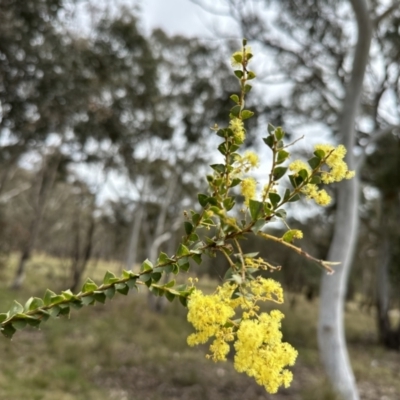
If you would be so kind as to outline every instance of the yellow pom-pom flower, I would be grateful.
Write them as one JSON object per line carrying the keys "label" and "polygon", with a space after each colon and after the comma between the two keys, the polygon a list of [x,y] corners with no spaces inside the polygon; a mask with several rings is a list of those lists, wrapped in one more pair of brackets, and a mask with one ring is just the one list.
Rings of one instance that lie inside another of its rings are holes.
{"label": "yellow pom-pom flower", "polygon": [[[211,354],[206,356],[214,361],[225,361],[230,349],[229,342],[234,341],[234,348],[236,352],[234,359],[234,367],[239,372],[243,372],[252,377],[270,393],[276,393],[280,386],[288,387],[292,380],[292,373],[285,368],[294,364],[298,353],[290,344],[282,342],[281,321],[284,316],[280,311],[274,310],[269,313],[258,314],[259,307],[255,303],[266,300],[283,301],[283,292],[280,284],[274,280],[259,277],[240,286],[236,283],[228,282],[218,288],[213,295],[205,295],[199,290],[195,289],[190,296],[188,304],[188,319],[196,329],[196,333],[191,334],[188,338],[188,344],[192,346],[203,343],[214,337],[209,349]],[[242,309],[242,317],[234,321],[230,320],[233,316],[239,317],[237,309]],[[239,288],[242,295],[232,299],[233,293]]]}
{"label": "yellow pom-pom flower", "polygon": [[256,194],[256,186],[257,184],[254,178],[249,177],[242,180],[241,185],[241,192],[245,199],[245,205],[249,207],[249,201],[255,198]]}
{"label": "yellow pom-pom flower", "polygon": [[232,118],[229,124],[229,128],[233,131],[235,140],[239,142],[239,143],[243,143],[245,139],[245,131],[243,121],[239,118]]}

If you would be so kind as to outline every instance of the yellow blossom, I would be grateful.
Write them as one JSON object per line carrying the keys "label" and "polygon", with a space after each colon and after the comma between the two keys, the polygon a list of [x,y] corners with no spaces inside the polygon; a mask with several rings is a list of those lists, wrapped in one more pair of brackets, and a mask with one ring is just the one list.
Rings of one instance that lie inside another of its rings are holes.
{"label": "yellow blossom", "polygon": [[245,199],[245,205],[249,207],[249,201],[255,198],[256,194],[256,184],[257,184],[254,178],[249,177],[242,180],[241,185],[241,192]]}
{"label": "yellow blossom", "polygon": [[243,159],[249,163],[251,167],[255,168],[259,166],[259,158],[257,154],[251,151],[246,151],[244,154]]}
{"label": "yellow blossom", "polygon": [[327,144],[320,144],[315,146],[315,150],[323,150],[327,158],[325,162],[329,169],[328,171],[321,171],[321,179],[323,183],[327,184],[335,182],[339,182],[345,179],[351,179],[355,175],[355,171],[349,171],[346,163],[344,160],[347,150],[343,145],[339,145],[335,148],[334,146]]}
{"label": "yellow blossom", "polygon": [[245,138],[245,131],[243,121],[239,118],[234,117],[230,120],[229,127],[233,132],[235,140],[240,143],[240,144],[244,142]]}
{"label": "yellow blossom", "polygon": [[318,190],[318,186],[314,184],[306,184],[302,190],[302,192],[306,195],[308,199],[312,199],[319,205],[324,206],[329,205],[331,201],[331,197],[329,195],[324,189],[320,190]]}
{"label": "yellow blossom", "polygon": [[296,160],[289,164],[289,170],[294,172],[294,173],[296,176],[298,172],[304,169],[308,172],[310,172],[311,171],[310,166],[303,161],[301,160]]}
{"label": "yellow blossom", "polygon": [[[214,338],[210,346],[210,354],[206,357],[216,361],[225,361],[230,349],[229,342],[234,341],[234,348],[236,352],[234,359],[234,367],[239,372],[243,372],[252,377],[270,393],[275,393],[280,386],[288,387],[292,380],[292,373],[285,368],[294,364],[298,353],[290,344],[282,342],[281,321],[284,316],[280,311],[274,310],[269,313],[262,313],[258,315],[259,309],[255,302],[262,300],[275,300],[283,301],[283,292],[280,284],[273,280],[259,277],[240,286],[242,295],[235,298],[231,298],[240,285],[228,281],[218,288],[213,295],[205,295],[199,290],[194,290],[190,296],[188,304],[188,320],[195,326],[196,332],[188,337],[188,342],[191,346],[206,342],[212,337]],[[235,309],[240,307],[243,311],[241,319],[237,323],[230,320],[235,314]]]}

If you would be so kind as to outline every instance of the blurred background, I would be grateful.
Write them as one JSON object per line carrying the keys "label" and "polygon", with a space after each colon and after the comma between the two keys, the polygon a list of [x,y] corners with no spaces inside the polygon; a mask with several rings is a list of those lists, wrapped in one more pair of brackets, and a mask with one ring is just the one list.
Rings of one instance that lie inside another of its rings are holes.
{"label": "blurred background", "polygon": [[[206,189],[204,174],[218,155],[210,126],[226,124],[231,102],[228,97],[239,89],[229,63],[230,54],[239,48],[245,36],[254,52],[255,88],[246,103],[257,115],[249,121],[247,146],[261,154],[263,171],[268,171],[269,154],[262,142],[267,122],[284,127],[290,140],[306,137],[296,148],[299,157],[312,150],[312,143],[338,143],[338,123],[353,59],[357,33],[353,12],[347,0],[292,0],[284,2],[269,0],[153,0],[149,1],[35,0],[0,0],[0,306],[4,312],[15,298],[22,302],[30,296],[41,296],[48,286],[54,291],[69,288],[78,292],[85,277],[101,279],[107,269],[116,273],[135,267],[145,258],[155,261],[159,252],[174,253],[183,233],[183,210],[196,208],[197,193]],[[321,269],[281,247],[255,239],[244,246],[250,251],[256,250],[283,270],[273,274],[286,288],[284,337],[300,351],[292,386],[271,397],[247,377],[235,373],[230,362],[217,365],[204,359],[206,348],[188,349],[185,337],[190,333],[185,308],[150,298],[143,292],[73,313],[73,321],[51,321],[39,331],[29,330],[17,334],[11,343],[1,338],[0,399],[183,399],[270,399],[312,400],[335,399],[320,364],[316,336]],[[369,7],[375,28],[356,128],[356,147],[351,150],[363,160],[358,175],[361,184],[358,240],[347,289],[346,334],[351,360],[362,399],[400,400],[400,83],[400,9],[383,0],[370,0]],[[336,202],[322,210],[304,202],[288,209],[290,227],[304,231],[301,248],[318,258],[327,258],[337,210]],[[202,289],[212,292],[228,267],[219,256],[191,269],[189,274],[201,276]],[[274,223],[269,230],[281,236],[284,227]]]}

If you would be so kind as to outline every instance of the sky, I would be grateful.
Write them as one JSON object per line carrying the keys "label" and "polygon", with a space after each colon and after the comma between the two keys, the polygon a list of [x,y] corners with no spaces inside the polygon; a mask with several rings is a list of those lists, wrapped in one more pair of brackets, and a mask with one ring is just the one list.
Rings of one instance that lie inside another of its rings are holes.
{"label": "sky", "polygon": [[140,2],[143,13],[144,23],[146,31],[149,31],[153,28],[160,27],[171,34],[181,34],[187,36],[204,36],[208,34],[207,26],[210,20],[210,15],[189,0],[145,0]]}

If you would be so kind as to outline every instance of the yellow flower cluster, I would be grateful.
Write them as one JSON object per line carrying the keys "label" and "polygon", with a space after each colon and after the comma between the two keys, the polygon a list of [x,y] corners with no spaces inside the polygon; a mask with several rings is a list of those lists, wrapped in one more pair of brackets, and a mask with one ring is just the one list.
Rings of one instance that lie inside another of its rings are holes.
{"label": "yellow flower cluster", "polygon": [[[331,202],[331,198],[325,190],[323,189],[320,190],[316,184],[308,184],[303,187],[301,191],[306,195],[308,199],[312,199],[318,204],[323,206],[327,205]],[[306,163],[300,160],[294,160],[289,166],[289,170],[293,172],[296,177],[300,171],[304,169],[310,174],[311,170],[310,166]]]}
{"label": "yellow flower cluster", "polygon": [[294,239],[302,239],[303,237],[303,232],[300,230],[295,229],[297,230],[292,230],[292,234]]}
{"label": "yellow flower cluster", "polygon": [[250,164],[248,165],[252,168],[257,168],[259,165],[259,158],[257,154],[251,151],[246,151],[243,156],[243,159],[246,164]]}
{"label": "yellow flower cluster", "polygon": [[235,369],[239,372],[244,372],[255,379],[258,384],[264,386],[269,393],[276,393],[280,386],[288,387],[293,379],[292,373],[284,367],[294,365],[297,356],[297,352],[290,344],[282,342],[282,334],[280,330],[281,324],[281,320],[284,316],[279,310],[273,310],[270,314],[262,313],[258,319],[249,320],[245,320],[241,323],[237,333],[237,339],[234,345],[236,352],[234,363]]}
{"label": "yellow flower cluster", "polygon": [[235,140],[240,143],[243,143],[245,139],[245,132],[244,125],[242,119],[234,117],[230,120],[229,127],[233,132]]}
{"label": "yellow flower cluster", "polygon": [[236,159],[234,164],[234,168],[231,173],[231,177],[237,177],[242,178],[244,174],[248,173],[251,170],[259,166],[259,159],[257,154],[251,151],[246,151],[243,156],[236,154]]}
{"label": "yellow flower cluster", "polygon": [[[229,281],[217,288],[216,294],[205,295],[199,290],[195,289],[189,298],[188,307],[188,321],[192,323],[197,331],[188,337],[188,344],[192,346],[204,343],[210,338],[215,337],[210,346],[210,357],[215,361],[224,361],[230,349],[229,342],[235,341],[234,346],[235,351],[234,366],[238,372],[244,372],[252,377],[270,393],[276,393],[280,386],[288,387],[292,379],[292,373],[284,368],[289,365],[293,365],[297,356],[297,352],[290,344],[282,342],[281,321],[284,316],[280,311],[275,310],[270,313],[264,313],[258,314],[259,307],[255,304],[259,301],[271,300],[283,303],[283,292],[280,284],[273,280],[259,277],[240,286]],[[238,313],[238,309],[243,311],[240,319],[235,321],[230,320],[234,315]],[[232,298],[233,293],[239,288],[240,296]]]}
{"label": "yellow flower cluster", "polygon": [[[350,179],[355,175],[355,171],[349,171],[347,165],[343,159],[346,153],[345,147],[342,144],[335,148],[333,145],[326,144],[315,145],[315,150],[320,150],[324,151],[326,157],[325,164],[329,167],[329,171],[321,171],[320,174],[322,183],[329,184],[335,182],[339,182],[344,179]],[[302,188],[302,192],[306,195],[308,199],[313,199],[318,204],[324,206],[329,205],[331,201],[331,198],[327,192],[323,189],[319,189],[316,184],[307,184]],[[294,160],[289,166],[289,170],[294,172],[295,177],[303,168],[310,174],[311,170],[310,166],[301,160]]]}
{"label": "yellow flower cluster", "polygon": [[326,191],[327,190],[321,189],[319,190],[317,185],[315,184],[308,184],[303,188],[302,192],[306,195],[308,199],[313,199],[318,205],[325,206],[330,204],[331,200],[332,200],[330,196]]}
{"label": "yellow flower cluster", "polygon": [[315,146],[315,150],[320,150],[324,151],[325,155],[329,155],[326,161],[326,165],[330,168],[330,171],[321,171],[321,178],[322,182],[327,184],[340,181],[344,179],[350,179],[355,176],[355,171],[349,171],[347,165],[344,160],[347,150],[343,145],[339,145],[336,149],[334,146],[327,144],[320,144]]}
{"label": "yellow flower cluster", "polygon": [[256,194],[256,187],[257,183],[255,179],[251,177],[250,177],[243,179],[241,183],[241,192],[245,199],[245,205],[249,207],[249,201],[255,198]]}

